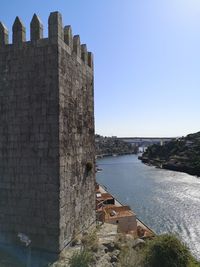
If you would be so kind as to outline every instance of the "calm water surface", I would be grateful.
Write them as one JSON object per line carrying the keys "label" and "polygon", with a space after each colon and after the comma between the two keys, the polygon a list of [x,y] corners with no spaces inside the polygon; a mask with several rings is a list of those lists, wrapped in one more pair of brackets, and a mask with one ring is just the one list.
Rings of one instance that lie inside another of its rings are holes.
{"label": "calm water surface", "polygon": [[136,212],[137,216],[149,226],[157,233],[171,232],[179,234],[184,242],[189,246],[195,256],[200,259],[200,179],[190,175],[173,171],[163,170],[147,166],[139,161],[135,155],[126,155],[128,156],[110,157],[98,160],[98,165],[104,170],[97,174],[97,181],[101,184],[105,185],[110,192],[121,202],[128,205]]}

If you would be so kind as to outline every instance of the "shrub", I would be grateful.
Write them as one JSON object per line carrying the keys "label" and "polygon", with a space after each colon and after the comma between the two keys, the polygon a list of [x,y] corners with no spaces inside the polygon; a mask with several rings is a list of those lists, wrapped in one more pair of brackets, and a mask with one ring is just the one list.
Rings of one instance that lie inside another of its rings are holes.
{"label": "shrub", "polygon": [[91,171],[93,166],[92,162],[87,162],[86,165],[86,171],[89,172]]}
{"label": "shrub", "polygon": [[191,257],[192,257],[187,247],[173,235],[165,234],[157,237],[151,241],[148,242],[146,248],[144,252],[144,266],[147,267],[188,267],[190,262]]}
{"label": "shrub", "polygon": [[84,249],[93,251],[97,251],[98,249],[98,239],[96,230],[94,230],[86,234],[82,237],[82,242]]}
{"label": "shrub", "polygon": [[89,265],[92,261],[92,256],[91,252],[90,252],[87,250],[84,249],[79,252],[75,252],[71,258],[70,258],[69,262],[69,266],[72,267],[89,267]]}
{"label": "shrub", "polygon": [[191,257],[189,263],[188,267],[200,267],[200,263],[196,261],[193,257]]}
{"label": "shrub", "polygon": [[142,266],[142,254],[139,252],[134,250],[131,246],[126,245],[121,247],[119,258],[119,266],[122,267],[137,267]]}

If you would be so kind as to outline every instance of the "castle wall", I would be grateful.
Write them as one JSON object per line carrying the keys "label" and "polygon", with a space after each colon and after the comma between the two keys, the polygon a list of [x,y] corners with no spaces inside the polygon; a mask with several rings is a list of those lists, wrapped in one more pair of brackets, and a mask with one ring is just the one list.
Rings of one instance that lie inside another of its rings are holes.
{"label": "castle wall", "polygon": [[13,43],[8,45],[8,32],[4,25],[0,23],[0,243],[19,244],[18,233],[24,233],[30,238],[32,247],[55,252],[61,251],[78,231],[85,229],[95,220],[94,159],[94,131],[92,54],[86,51],[86,46],[80,46],[79,38],[72,36],[70,27],[62,28],[62,17],[57,11],[49,16],[49,31],[48,38],[43,39],[43,26],[35,14],[31,23],[31,41],[26,42],[25,27],[17,17],[13,26]]}
{"label": "castle wall", "polygon": [[53,45],[31,45],[30,43],[17,47],[10,45],[1,50],[0,55],[0,106],[1,110],[0,123],[0,222],[0,241],[7,242],[18,242],[17,234],[21,232],[27,234],[30,238],[34,246],[45,247],[50,244],[53,249],[58,246],[57,237],[59,230],[58,224],[59,216],[59,183],[58,170],[59,166],[58,119],[58,83],[57,58],[53,51],[57,48]]}
{"label": "castle wall", "polygon": [[[74,53],[70,54],[65,45],[59,47],[59,64],[60,112],[59,120],[60,124],[59,138],[60,158],[60,176],[61,182],[60,197],[61,201],[60,206],[61,219],[60,224],[60,228],[61,232],[60,239],[61,244],[67,244],[71,238],[82,230],[88,227],[91,223],[95,221],[95,176],[94,125],[93,88],[93,70]],[[92,164],[92,170],[87,169],[89,164]]]}

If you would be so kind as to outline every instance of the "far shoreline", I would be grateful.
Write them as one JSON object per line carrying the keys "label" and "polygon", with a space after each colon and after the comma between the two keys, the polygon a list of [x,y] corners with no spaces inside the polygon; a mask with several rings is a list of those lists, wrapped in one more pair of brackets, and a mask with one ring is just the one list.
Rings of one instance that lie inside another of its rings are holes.
{"label": "far shoreline", "polygon": [[165,162],[162,161],[145,158],[144,158],[141,156],[139,156],[138,159],[144,164],[148,166],[152,166],[159,169],[169,170],[172,171],[179,172],[191,175],[197,177],[195,178],[200,178],[200,173],[194,172],[196,171],[191,170],[185,166],[176,166],[175,164],[171,164],[165,161]]}

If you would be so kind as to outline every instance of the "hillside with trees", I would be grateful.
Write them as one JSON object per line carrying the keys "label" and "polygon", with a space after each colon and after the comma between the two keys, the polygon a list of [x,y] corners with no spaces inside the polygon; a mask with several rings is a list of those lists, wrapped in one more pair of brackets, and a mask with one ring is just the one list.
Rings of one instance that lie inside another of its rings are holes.
{"label": "hillside with trees", "polygon": [[185,172],[189,174],[194,175],[200,176],[200,132],[195,133],[187,135],[188,136],[175,139],[163,145],[153,145],[148,147],[147,149],[139,159],[140,159],[145,163],[151,164],[158,167],[178,171]]}
{"label": "hillside with trees", "polygon": [[128,143],[118,139],[117,137],[106,137],[99,135],[96,134],[95,137],[95,141],[96,155],[99,156],[110,156],[114,155],[133,154],[137,154],[138,150],[138,146],[134,146]]}

